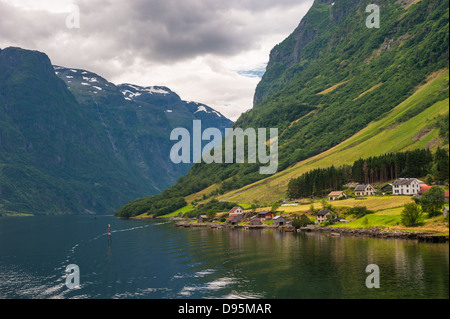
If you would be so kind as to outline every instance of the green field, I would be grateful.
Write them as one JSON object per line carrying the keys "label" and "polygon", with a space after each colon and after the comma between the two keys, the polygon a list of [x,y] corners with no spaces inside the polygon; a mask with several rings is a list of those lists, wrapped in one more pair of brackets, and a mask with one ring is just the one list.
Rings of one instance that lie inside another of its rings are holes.
{"label": "green field", "polygon": [[166,218],[171,217],[177,217],[180,213],[183,214],[194,210],[195,208],[194,206],[190,205],[179,209],[169,214],[167,214],[160,217]]}
{"label": "green field", "polygon": [[[380,228],[392,230],[434,232],[448,235],[449,231],[448,224],[448,220],[445,220],[443,216],[429,218],[424,214],[423,224],[419,227],[405,227],[401,225],[401,214],[403,210],[403,206],[408,203],[412,203],[413,199],[409,196],[371,196],[363,198],[352,198],[344,200],[327,202],[338,210],[343,207],[349,207],[364,206],[376,213],[369,214],[362,218],[356,219],[352,216],[346,217],[349,223],[339,223],[332,225],[335,227],[355,229],[374,228]],[[283,214],[289,215],[296,214],[296,215],[305,213],[311,219],[315,220],[317,218],[309,212],[310,205],[300,205],[296,207],[280,207],[278,210]],[[322,209],[322,205],[318,200],[313,204],[315,209]]]}

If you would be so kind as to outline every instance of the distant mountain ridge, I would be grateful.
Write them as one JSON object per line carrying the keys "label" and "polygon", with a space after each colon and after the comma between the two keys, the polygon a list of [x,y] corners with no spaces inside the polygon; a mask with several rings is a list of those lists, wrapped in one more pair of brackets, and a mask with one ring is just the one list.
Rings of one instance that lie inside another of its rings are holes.
{"label": "distant mountain ridge", "polygon": [[160,87],[142,88],[131,84],[118,86],[90,71],[52,65],[50,60],[44,53],[17,48],[0,49],[0,214],[26,213],[31,214],[92,213],[110,213],[125,203],[139,197],[157,194],[174,183],[189,170],[191,164],[173,165],[169,156],[171,147],[170,132],[177,127],[191,128],[193,120],[202,119],[204,127],[229,128],[233,123],[220,113],[205,105],[184,101],[168,88]]}

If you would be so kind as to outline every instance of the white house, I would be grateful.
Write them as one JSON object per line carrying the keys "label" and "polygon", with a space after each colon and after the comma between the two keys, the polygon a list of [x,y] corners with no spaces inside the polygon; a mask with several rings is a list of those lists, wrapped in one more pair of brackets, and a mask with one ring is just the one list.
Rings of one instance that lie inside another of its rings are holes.
{"label": "white house", "polygon": [[342,197],[343,197],[347,198],[347,194],[346,196],[345,192],[341,191],[334,191],[329,194],[328,195],[329,201],[333,201],[337,200]]}
{"label": "white house", "polygon": [[317,221],[318,223],[325,222],[327,218],[327,216],[331,214],[333,212],[329,209],[323,209],[317,213]]}
{"label": "white house", "polygon": [[359,184],[361,185],[357,185],[354,191],[356,196],[370,196],[375,195],[375,191],[376,192],[373,186],[369,184]]}
{"label": "white house", "polygon": [[244,212],[243,208],[239,206],[235,207],[233,207],[229,212],[230,216],[232,214],[243,214]]}
{"label": "white house", "polygon": [[419,192],[421,188],[421,186],[420,186],[423,182],[415,178],[400,178],[396,180],[395,180],[392,185],[393,191],[393,195],[417,195]]}

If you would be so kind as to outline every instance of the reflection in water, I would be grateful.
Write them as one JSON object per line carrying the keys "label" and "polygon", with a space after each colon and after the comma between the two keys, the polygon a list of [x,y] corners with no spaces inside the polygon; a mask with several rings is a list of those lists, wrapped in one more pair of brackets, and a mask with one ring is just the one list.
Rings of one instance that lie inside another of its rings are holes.
{"label": "reflection in water", "polygon": [[[195,262],[205,261],[208,267],[216,269],[222,274],[222,278],[233,278],[235,282],[231,284],[230,290],[243,291],[250,295],[256,295],[267,298],[448,298],[448,244],[424,244],[413,241],[352,237],[328,237],[324,234],[309,233],[291,234],[261,230],[244,231],[240,230],[214,230],[204,229],[194,230],[185,230],[189,245],[186,249]],[[381,290],[368,290],[365,284],[367,276],[365,270],[368,264],[379,265],[381,273]],[[200,285],[206,292],[208,288]]]}
{"label": "reflection in water", "polygon": [[[185,229],[175,228],[171,222],[139,221],[129,221],[100,216],[95,219],[77,216],[67,217],[50,217],[20,221],[16,219],[0,219],[0,298],[7,298],[259,298],[312,298],[316,299],[337,298],[449,298],[449,257],[448,244],[429,244],[412,241],[351,237],[328,237],[324,234],[306,233],[284,233],[269,230]],[[77,264],[80,268],[82,290],[68,291],[64,285],[64,268],[70,264]],[[365,271],[368,264],[377,264],[380,269],[381,289],[368,289],[365,284],[368,275]],[[104,230],[109,223],[109,232]]]}

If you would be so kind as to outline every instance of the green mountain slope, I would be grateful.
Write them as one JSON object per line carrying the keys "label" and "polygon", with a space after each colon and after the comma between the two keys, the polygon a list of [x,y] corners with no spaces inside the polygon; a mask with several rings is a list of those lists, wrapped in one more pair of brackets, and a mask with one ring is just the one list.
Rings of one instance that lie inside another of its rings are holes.
{"label": "green mountain slope", "polygon": [[145,88],[129,85],[117,86],[91,72],[52,66],[50,59],[43,53],[16,48],[0,49],[0,215],[18,214],[110,213],[131,200],[145,196],[157,194],[174,183],[189,170],[190,165],[176,166],[169,159],[171,144],[170,131],[177,126],[190,127],[193,120],[202,119],[204,126],[224,128],[231,126],[232,122],[207,106],[197,103],[182,101],[178,95],[166,88]]}
{"label": "green mountain slope", "polygon": [[[440,120],[448,121],[449,109],[449,98],[437,102],[406,121],[401,121],[402,117],[414,110],[415,106],[424,101],[431,100],[443,90],[448,89],[449,75],[448,69],[434,74],[427,83],[419,88],[416,92],[381,119],[373,122],[350,138],[336,146],[318,155],[303,161],[270,177],[237,190],[226,193],[218,199],[242,203],[251,203],[256,200],[269,206],[275,201],[286,198],[286,193],[289,181],[293,178],[299,177],[306,172],[318,168],[325,168],[335,166],[349,165],[361,158],[367,158],[387,153],[429,148],[432,152],[438,147],[448,148],[448,141],[441,132]],[[198,194],[188,199],[201,198],[202,194]]]}
{"label": "green mountain slope", "polygon": [[[335,165],[366,156],[367,149],[374,155],[395,150],[446,144],[433,128],[428,134],[424,134],[424,126],[420,118],[432,119],[448,110],[448,80],[440,85],[439,89],[419,92],[418,88],[429,80],[429,76],[440,70],[448,69],[448,1],[426,0],[411,2],[388,0],[377,1],[381,14],[380,29],[370,29],[366,27],[366,7],[372,1],[345,1],[317,0],[292,35],[273,49],[266,72],[255,93],[255,107],[239,118],[234,127],[279,128],[279,173],[272,177],[259,175],[259,164],[197,164],[175,185],[163,193],[168,198],[186,198],[188,202],[206,197],[223,195],[222,199],[253,201],[256,195],[238,196],[247,185],[250,190],[294,169],[298,163],[323,153],[354,137],[353,143],[360,143],[359,149],[354,147],[354,154],[336,154],[333,160],[340,159]],[[391,147],[378,147],[364,149],[356,134],[367,128],[370,136]],[[257,195],[269,199],[281,197],[287,178],[282,184],[273,183]],[[405,110],[400,117],[395,117],[397,127],[395,133],[387,123],[395,118],[390,118],[397,107]],[[158,213],[157,199],[151,199],[147,208]],[[371,123],[380,123],[378,129],[369,129]],[[411,136],[417,137],[415,143],[410,141]],[[129,204],[127,213],[134,214]],[[399,140],[403,134],[404,141]]]}
{"label": "green mountain slope", "polygon": [[[120,162],[111,160],[112,151],[104,147],[107,143],[106,136],[98,131],[94,123],[88,120],[84,111],[62,81],[56,75],[46,54],[13,48],[0,50],[0,93],[0,147],[0,212],[5,213],[63,213],[93,211],[106,211],[112,208],[111,203],[118,204],[139,194],[140,182]],[[130,192],[122,193],[120,188],[128,188]]]}

